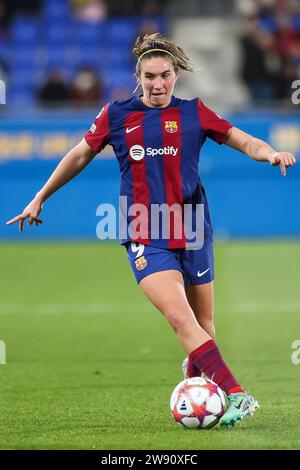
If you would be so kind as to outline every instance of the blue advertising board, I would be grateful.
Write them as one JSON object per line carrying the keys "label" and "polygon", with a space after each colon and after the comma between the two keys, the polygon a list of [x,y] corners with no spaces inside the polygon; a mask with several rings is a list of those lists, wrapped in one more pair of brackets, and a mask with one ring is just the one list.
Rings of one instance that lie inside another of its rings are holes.
{"label": "blue advertising board", "polygon": [[[43,225],[38,228],[25,229],[24,234],[19,234],[17,226],[6,226],[5,221],[22,211],[45,182],[60,160],[84,135],[94,118],[92,113],[78,114],[62,112],[44,113],[25,116],[2,116],[0,120],[0,240],[55,239],[97,239],[96,230],[99,219],[96,208],[101,204],[108,203],[118,207],[119,178],[118,165],[110,149],[106,148],[101,155],[96,157],[84,171],[47,201],[42,212]],[[207,193],[213,222],[215,237],[300,237],[300,217],[299,213],[300,193],[299,189],[300,177],[300,165],[289,169],[286,178],[282,177],[278,168],[272,168],[269,164],[256,162],[226,146],[220,146],[208,139],[201,153],[199,173]],[[267,141],[277,149],[291,151],[300,159],[300,118],[294,114],[254,114],[245,116],[241,115],[226,116],[233,124],[252,135]]]}

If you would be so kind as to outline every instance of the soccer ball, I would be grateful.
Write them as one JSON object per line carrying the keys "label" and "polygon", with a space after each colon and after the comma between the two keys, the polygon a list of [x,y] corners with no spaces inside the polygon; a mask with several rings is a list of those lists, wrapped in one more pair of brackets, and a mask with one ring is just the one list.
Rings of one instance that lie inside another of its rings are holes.
{"label": "soccer ball", "polygon": [[218,422],[225,410],[225,399],[223,391],[212,381],[208,379],[200,377],[196,377],[184,380],[176,386],[171,396],[170,403],[171,412],[174,419],[183,427],[193,429],[208,429],[214,427]]}

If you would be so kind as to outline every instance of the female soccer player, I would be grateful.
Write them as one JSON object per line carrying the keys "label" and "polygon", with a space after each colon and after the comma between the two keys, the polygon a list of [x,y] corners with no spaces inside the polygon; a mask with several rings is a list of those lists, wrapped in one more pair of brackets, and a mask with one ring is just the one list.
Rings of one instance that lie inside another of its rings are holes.
{"label": "female soccer player", "polygon": [[[65,156],[44,186],[21,214],[10,220],[8,224],[19,222],[19,230],[23,231],[24,221],[28,218],[29,225],[43,223],[38,217],[46,200],[56,191],[73,178],[108,144],[113,146],[121,170],[121,195],[127,198],[128,205],[135,208],[127,217],[127,234],[121,241],[126,247],[133,271],[140,286],[148,298],[163,314],[175,332],[188,357],[185,367],[188,378],[204,374],[218,384],[228,396],[228,408],[219,423],[224,427],[233,426],[236,422],[253,413],[258,406],[257,401],[245,391],[229,369],[214,341],[215,330],[214,325],[213,290],[214,267],[211,223],[205,193],[198,176],[198,166],[200,150],[207,137],[230,146],[257,161],[268,162],[273,166],[280,165],[282,175],[286,176],[286,168],[295,164],[295,156],[286,152],[278,152],[266,143],[241,131],[206,107],[200,99],[184,100],[172,95],[180,70],[193,71],[188,58],[182,49],[165,37],[157,33],[137,39],[133,52],[136,58],[136,76],[143,93],[122,102],[114,102],[106,105],[96,118],[85,138]],[[161,227],[155,220],[151,211],[158,207],[162,210],[167,227]],[[133,216],[140,212],[139,223],[135,225]],[[195,235],[191,227],[195,225],[201,227]],[[203,237],[197,237],[202,229]],[[182,212],[187,206],[188,212]]]}

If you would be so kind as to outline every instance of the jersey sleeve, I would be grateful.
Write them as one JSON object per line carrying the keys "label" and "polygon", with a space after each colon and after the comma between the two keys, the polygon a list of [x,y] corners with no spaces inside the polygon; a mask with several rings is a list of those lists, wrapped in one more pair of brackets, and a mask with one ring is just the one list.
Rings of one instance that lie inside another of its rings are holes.
{"label": "jersey sleeve", "polygon": [[109,108],[110,104],[109,103],[104,106],[96,117],[94,122],[85,136],[85,139],[89,146],[98,154],[109,142],[110,133],[109,114]]}
{"label": "jersey sleeve", "polygon": [[200,122],[203,129],[206,133],[208,137],[220,144],[224,143],[227,136],[228,132],[233,126],[233,125],[218,115],[212,110],[205,105],[199,98],[198,103],[198,109]]}

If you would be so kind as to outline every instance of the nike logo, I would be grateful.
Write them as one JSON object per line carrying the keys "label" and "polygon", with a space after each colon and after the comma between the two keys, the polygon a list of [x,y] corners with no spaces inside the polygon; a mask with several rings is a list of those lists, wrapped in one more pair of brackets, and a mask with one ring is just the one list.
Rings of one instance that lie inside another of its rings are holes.
{"label": "nike logo", "polygon": [[132,128],[126,128],[126,132],[127,134],[131,132],[140,127],[140,125],[139,125],[137,126],[136,126]]}
{"label": "nike logo", "polygon": [[236,409],[240,409],[243,402],[243,400],[242,398],[240,402],[237,406],[236,404],[235,407]]}
{"label": "nike logo", "polygon": [[202,273],[198,271],[197,276],[197,277],[201,277],[208,272],[210,268],[208,268],[208,269],[202,272]]}

